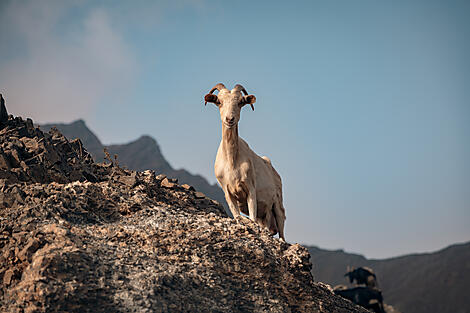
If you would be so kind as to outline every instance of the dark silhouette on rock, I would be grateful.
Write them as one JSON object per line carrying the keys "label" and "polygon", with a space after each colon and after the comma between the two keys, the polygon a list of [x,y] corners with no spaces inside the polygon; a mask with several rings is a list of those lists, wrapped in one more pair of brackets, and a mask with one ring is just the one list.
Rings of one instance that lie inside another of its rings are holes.
{"label": "dark silhouette on rock", "polygon": [[361,285],[361,284],[365,285],[369,287],[377,287],[377,281],[376,276],[372,269],[371,269],[367,267],[361,267],[354,269],[355,268],[350,269],[350,271],[348,267],[348,271],[344,276],[349,278],[350,283],[356,282],[357,284]]}
{"label": "dark silhouette on rock", "polygon": [[341,285],[335,287],[333,292],[365,308],[373,311],[377,313],[385,313],[383,299],[381,290],[377,288],[376,276],[372,269],[367,267],[351,268],[348,265],[348,271],[344,276],[349,278],[350,284],[355,283],[355,286],[351,288]]}
{"label": "dark silhouette on rock", "polygon": [[457,244],[435,252],[414,254],[384,259],[368,259],[361,255],[345,252],[341,250],[327,250],[316,247],[308,247],[314,266],[312,272],[316,280],[324,282],[333,286],[344,283],[344,269],[349,265],[356,267],[366,266],[374,269],[379,281],[385,302],[401,312],[421,313],[436,312],[448,313],[467,312],[470,307],[470,299],[467,295],[468,285],[470,281],[470,242]]}
{"label": "dark silhouette on rock", "polygon": [[0,94],[0,127],[1,125],[1,124],[6,122],[8,119],[8,115],[5,104],[5,101],[2,94]]}
{"label": "dark silhouette on rock", "polygon": [[297,244],[291,245],[271,237],[268,231],[248,221],[237,221],[228,217],[219,203],[186,185],[181,185],[150,170],[141,172],[124,169],[113,160],[96,164],[78,139],[70,141],[57,130],[44,133],[33,125],[32,121],[10,117],[0,132],[0,210],[0,306],[2,312],[337,312],[366,313],[366,310],[336,295],[323,284],[314,282],[307,249]]}
{"label": "dark silhouette on rock", "polygon": [[353,288],[348,288],[338,287],[334,289],[334,293],[343,297],[367,309],[372,310],[377,313],[385,313],[383,303],[383,298],[380,289],[363,286],[358,286]]}

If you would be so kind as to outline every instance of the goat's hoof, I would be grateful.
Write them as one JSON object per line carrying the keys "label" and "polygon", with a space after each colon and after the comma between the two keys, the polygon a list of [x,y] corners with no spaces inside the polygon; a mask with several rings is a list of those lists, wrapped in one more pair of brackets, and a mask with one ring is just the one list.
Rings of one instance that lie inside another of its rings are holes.
{"label": "goat's hoof", "polygon": [[236,215],[234,218],[237,223],[242,223],[242,222],[244,218],[244,217],[240,215]]}
{"label": "goat's hoof", "polygon": [[242,224],[246,226],[250,224],[252,221],[247,217],[241,215],[237,218],[237,222],[240,224]]}

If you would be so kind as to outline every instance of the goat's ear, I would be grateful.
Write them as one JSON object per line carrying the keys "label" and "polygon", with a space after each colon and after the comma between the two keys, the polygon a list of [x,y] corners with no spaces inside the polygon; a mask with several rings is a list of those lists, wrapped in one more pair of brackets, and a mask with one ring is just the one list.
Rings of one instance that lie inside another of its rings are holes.
{"label": "goat's ear", "polygon": [[251,107],[254,112],[254,107],[253,105],[256,101],[256,97],[253,95],[246,95],[248,96],[244,96],[244,104],[250,104]]}
{"label": "goat's ear", "polygon": [[217,95],[211,94],[206,94],[204,98],[205,102],[206,105],[208,101],[209,102],[216,104],[218,106],[220,103],[218,99]]}

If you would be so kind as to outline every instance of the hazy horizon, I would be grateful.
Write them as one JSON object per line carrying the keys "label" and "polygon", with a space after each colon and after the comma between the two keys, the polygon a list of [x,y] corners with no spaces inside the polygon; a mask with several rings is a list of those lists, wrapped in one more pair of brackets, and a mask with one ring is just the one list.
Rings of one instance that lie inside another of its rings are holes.
{"label": "hazy horizon", "polygon": [[5,43],[0,50],[0,92],[4,95],[9,113],[31,118],[37,123],[70,122],[82,118],[104,144],[126,143],[146,134],[156,138],[169,164],[203,176],[214,184],[213,165],[221,134],[220,116],[215,105],[204,106],[203,97],[213,85],[222,81],[228,88],[240,83],[257,98],[254,111],[243,109],[239,126],[240,134],[259,155],[268,155],[283,179],[287,240],[330,249],[342,249],[371,258],[386,258],[410,253],[431,252],[470,239],[470,87],[470,2],[456,0],[449,2],[419,0],[386,2],[365,1],[225,2],[199,0],[142,2],[72,1],[0,1],[0,42]]}

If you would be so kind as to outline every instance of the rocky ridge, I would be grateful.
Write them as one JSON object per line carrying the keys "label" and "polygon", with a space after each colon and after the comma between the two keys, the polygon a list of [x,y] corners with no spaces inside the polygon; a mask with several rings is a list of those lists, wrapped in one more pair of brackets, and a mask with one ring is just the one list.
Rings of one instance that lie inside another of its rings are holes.
{"label": "rocky ridge", "polygon": [[59,123],[45,124],[40,126],[42,130],[48,131],[55,127],[69,139],[79,138],[96,163],[105,161],[104,147],[108,150],[111,155],[115,154],[119,155],[119,164],[132,170],[141,171],[150,169],[168,176],[169,177],[178,179],[180,183],[185,183],[193,186],[211,198],[220,202],[225,208],[228,215],[231,216],[231,212],[228,208],[223,191],[217,184],[211,184],[202,176],[193,174],[185,169],[174,169],[171,165],[165,158],[161,148],[155,139],[149,136],[145,135],[131,142],[123,144],[103,145],[97,136],[91,131],[83,120],[78,120],[68,124]]}
{"label": "rocky ridge", "polygon": [[367,312],[361,308],[337,296],[323,283],[315,283],[311,274],[310,255],[304,247],[285,243],[269,236],[268,232],[249,221],[228,218],[222,206],[188,185],[182,185],[162,175],[158,176],[152,171],[137,172],[123,169],[113,162],[95,164],[79,140],[69,141],[56,130],[46,133],[34,127],[32,121],[11,116],[0,122],[0,263],[0,307],[6,312],[105,312],[314,312]]}

